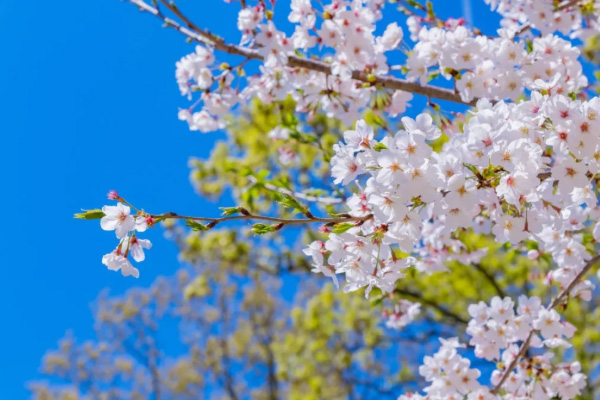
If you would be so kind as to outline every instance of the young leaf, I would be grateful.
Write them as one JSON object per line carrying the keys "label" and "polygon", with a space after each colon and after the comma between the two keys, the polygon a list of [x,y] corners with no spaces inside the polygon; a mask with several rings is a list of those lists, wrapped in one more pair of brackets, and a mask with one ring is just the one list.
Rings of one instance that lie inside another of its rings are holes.
{"label": "young leaf", "polygon": [[338,224],[337,224],[333,227],[332,232],[336,234],[340,234],[345,232],[355,226],[353,223],[340,223]]}
{"label": "young leaf", "polygon": [[389,149],[382,143],[377,143],[373,148],[374,151],[380,152],[382,150]]}
{"label": "young leaf", "polygon": [[100,209],[94,209],[90,210],[81,210],[85,212],[81,213],[76,213],[74,214],[74,218],[79,219],[84,219],[89,220],[100,219],[104,217],[105,216],[104,212]]}
{"label": "young leaf", "polygon": [[190,227],[194,231],[205,231],[209,229],[206,225],[199,223],[193,220],[187,220],[186,222],[186,226]]}
{"label": "young leaf", "polygon": [[219,208],[223,211],[222,215],[225,216],[229,216],[235,214],[240,213],[242,209],[243,208],[239,206],[237,207],[221,207]]}
{"label": "young leaf", "polygon": [[259,223],[255,223],[257,224],[254,224],[251,230],[254,233],[260,235],[276,231],[280,227],[277,225],[268,225]]}

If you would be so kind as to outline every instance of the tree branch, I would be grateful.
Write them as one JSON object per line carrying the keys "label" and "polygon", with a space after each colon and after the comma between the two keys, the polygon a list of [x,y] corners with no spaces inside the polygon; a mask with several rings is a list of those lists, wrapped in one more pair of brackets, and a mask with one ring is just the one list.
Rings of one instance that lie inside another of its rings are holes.
{"label": "tree branch", "polygon": [[[600,255],[597,255],[589,261],[579,273],[575,277],[568,286],[561,291],[551,302],[548,307],[548,309],[552,309],[561,304],[562,300],[566,298],[577,284],[594,265],[600,261]],[[497,394],[509,376],[512,370],[514,370],[520,359],[526,352],[529,347],[535,331],[533,328],[526,339],[522,344],[519,351],[506,370],[504,374],[492,391],[492,394]]]}
{"label": "tree branch", "polygon": [[440,313],[456,322],[466,325],[468,322],[466,319],[446,308],[434,301],[423,297],[422,294],[405,289],[398,288],[394,290],[398,294],[411,297],[423,304],[439,311]]}
{"label": "tree branch", "polygon": [[486,277],[486,278],[494,288],[499,296],[502,298],[506,297],[506,295],[504,291],[500,286],[492,273],[485,269],[481,264],[477,263],[476,263],[471,264],[483,275]]}
{"label": "tree branch", "polygon": [[[227,43],[221,38],[197,26],[190,20],[172,3],[162,0],[160,1],[182,21],[183,25],[161,13],[157,8],[153,7],[141,0],[124,0],[139,7],[141,11],[147,12],[161,19],[167,27],[171,27],[191,39],[229,54],[242,56],[248,59],[264,60],[264,59],[256,50]],[[354,70],[351,77],[355,80],[393,90],[400,90],[438,99],[472,106],[476,104],[477,98],[470,102],[463,101],[458,93],[453,90],[428,85],[424,85],[391,76],[370,76],[359,70]],[[290,55],[288,59],[288,66],[294,68],[302,68],[331,75],[331,66],[323,61]]]}
{"label": "tree branch", "polygon": [[316,217],[309,213],[309,214],[306,218],[294,219],[289,219],[251,214],[236,215],[216,218],[203,217],[185,216],[174,213],[167,213],[163,214],[146,214],[153,219],[174,219],[211,222],[215,225],[222,222],[237,220],[259,220],[273,222],[283,225],[297,225],[313,223],[335,224],[347,222],[363,222],[374,218],[372,214],[362,217],[355,217],[345,214],[348,216],[333,218],[324,218]]}

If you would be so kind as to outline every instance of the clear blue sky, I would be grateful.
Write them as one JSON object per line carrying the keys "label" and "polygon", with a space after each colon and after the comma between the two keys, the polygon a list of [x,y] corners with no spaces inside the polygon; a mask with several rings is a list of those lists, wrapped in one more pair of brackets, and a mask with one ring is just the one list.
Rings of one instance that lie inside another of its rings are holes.
{"label": "clear blue sky", "polygon": [[[190,132],[176,117],[178,107],[186,105],[186,100],[180,96],[174,78],[175,62],[193,49],[177,33],[163,29],[157,20],[118,0],[87,1],[77,0],[49,1],[1,0],[0,5],[0,33],[3,55],[0,65],[0,114],[2,121],[0,168],[3,188],[1,199],[3,228],[0,233],[1,267],[0,290],[0,400],[26,399],[25,382],[36,377],[41,357],[70,328],[78,338],[92,337],[92,317],[89,305],[105,287],[109,287],[112,293],[120,293],[134,285],[147,285],[159,274],[169,274],[177,268],[176,249],[157,229],[147,235],[156,244],[142,265],[140,280],[127,279],[109,271],[100,263],[102,255],[112,250],[116,243],[114,235],[101,230],[98,223],[73,220],[72,214],[80,209],[102,206],[108,189],[117,189],[130,200],[156,212],[171,211],[189,213],[218,208],[195,195],[189,183],[187,161],[190,156],[206,157],[216,136]],[[203,26],[237,40],[235,25],[235,5],[228,5],[219,0],[182,0],[179,5]],[[459,15],[458,2],[437,1],[442,15]],[[482,1],[474,0],[475,19],[486,8]]]}

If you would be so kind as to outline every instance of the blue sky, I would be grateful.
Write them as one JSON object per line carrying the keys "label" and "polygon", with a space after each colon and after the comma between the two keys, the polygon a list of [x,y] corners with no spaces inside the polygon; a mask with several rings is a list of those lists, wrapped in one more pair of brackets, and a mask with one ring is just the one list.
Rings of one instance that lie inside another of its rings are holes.
{"label": "blue sky", "polygon": [[[117,189],[131,201],[153,212],[174,211],[196,215],[199,210],[217,210],[217,204],[209,204],[195,194],[189,183],[187,161],[190,156],[206,157],[219,134],[205,135],[190,132],[177,118],[177,108],[188,104],[179,94],[174,78],[175,62],[193,49],[176,32],[164,30],[156,19],[119,0],[87,1],[76,0],[27,2],[20,0],[1,0],[0,5],[0,34],[4,56],[0,68],[2,139],[0,163],[4,188],[1,200],[4,227],[0,233],[1,266],[0,289],[0,400],[26,398],[25,382],[37,377],[40,358],[70,328],[80,338],[92,337],[92,317],[89,304],[108,286],[112,293],[120,293],[135,285],[148,285],[159,274],[169,274],[177,268],[176,249],[172,243],[163,239],[159,229],[145,235],[156,244],[142,265],[140,280],[126,279],[105,269],[101,262],[101,256],[116,245],[114,234],[100,230],[98,223],[74,220],[71,215],[80,209],[102,206],[108,189]],[[228,5],[218,0],[204,1],[182,0],[179,5],[201,25],[237,41],[235,18],[236,5]],[[437,1],[442,14],[458,13],[448,1]],[[482,2],[475,0],[474,16],[487,7]],[[232,16],[223,19],[221,13]]]}

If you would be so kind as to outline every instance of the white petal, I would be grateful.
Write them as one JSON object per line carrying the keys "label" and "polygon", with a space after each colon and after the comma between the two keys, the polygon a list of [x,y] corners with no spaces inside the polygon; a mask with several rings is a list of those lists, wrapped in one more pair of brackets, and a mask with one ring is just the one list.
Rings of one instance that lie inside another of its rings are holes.
{"label": "white petal", "polygon": [[102,218],[100,222],[101,226],[102,229],[108,231],[115,230],[118,224],[118,219],[112,216],[108,216],[102,217]]}
{"label": "white petal", "polygon": [[141,246],[137,244],[130,246],[130,253],[135,261],[138,262],[144,261],[145,257],[145,255],[143,250]]}

